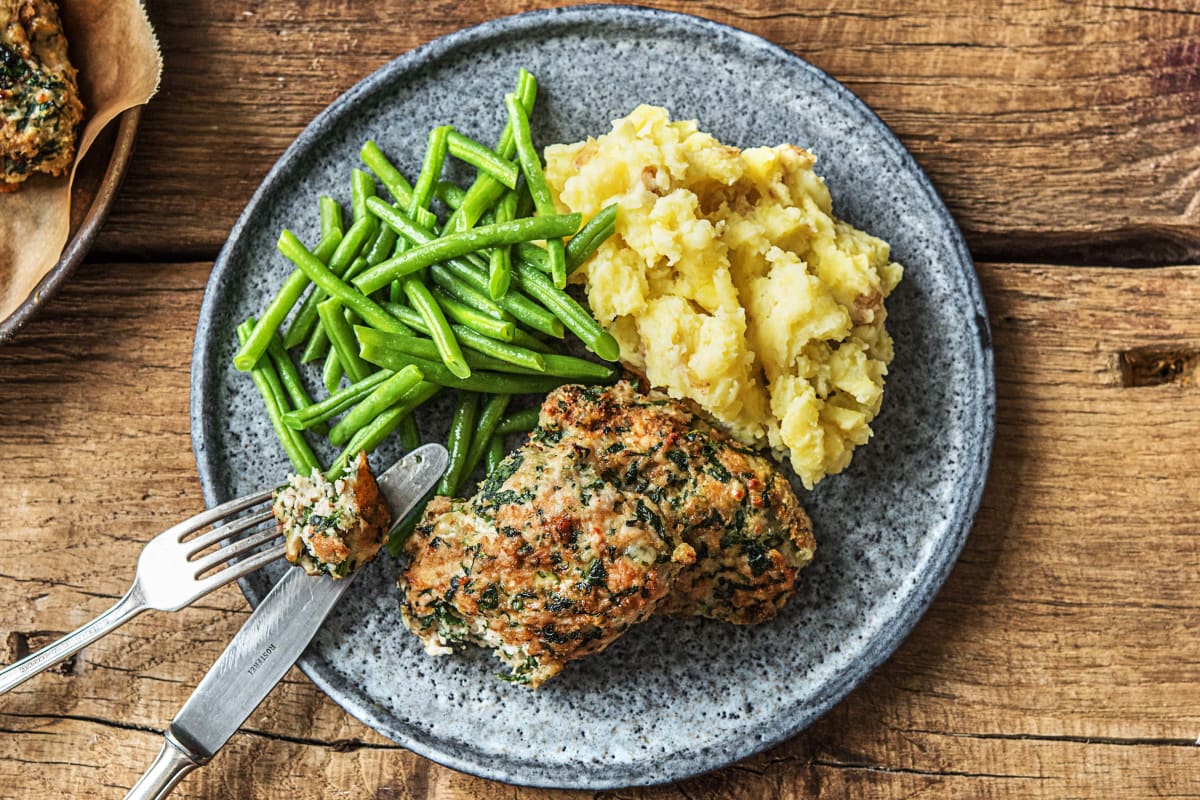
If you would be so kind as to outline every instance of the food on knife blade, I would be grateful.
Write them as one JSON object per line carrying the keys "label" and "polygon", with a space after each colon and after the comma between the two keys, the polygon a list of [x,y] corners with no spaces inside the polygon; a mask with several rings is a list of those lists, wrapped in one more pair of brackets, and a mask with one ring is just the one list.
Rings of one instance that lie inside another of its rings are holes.
{"label": "food on knife blade", "polygon": [[607,389],[565,386],[549,394],[528,443],[502,461],[470,501],[436,497],[404,548],[410,563],[400,577],[401,617],[433,655],[468,642],[490,647],[512,670],[508,679],[535,687],[560,672],[567,662],[601,651],[633,625],[656,613],[705,616],[737,623],[759,622],[774,616],[794,591],[798,571],[811,560],[815,544],[808,519],[788,484],[766,458],[750,451],[691,412],[684,404],[660,394],[640,395],[626,382]]}
{"label": "food on knife blade", "polygon": [[884,379],[893,354],[883,302],[902,278],[902,267],[890,260],[888,244],[833,216],[829,191],[813,170],[815,156],[793,145],[738,150],[698,130],[696,122],[671,122],[665,109],[642,105],[597,139],[546,148],[546,176],[561,211],[580,212],[588,220],[613,203],[619,207],[614,232],[572,279],[584,281],[591,310],[620,344],[621,360],[672,396],[694,400],[745,444],[770,447],[789,461],[807,488],[848,466],[854,447],[866,443],[881,405]]}
{"label": "food on knife blade", "polygon": [[287,561],[302,567],[309,575],[328,574],[336,579],[344,577],[373,559],[382,547],[391,519],[374,477],[370,472],[365,453],[360,451],[356,459],[347,467],[345,477],[329,481],[315,468],[310,476],[292,475],[286,487],[276,492],[272,511],[285,539]]}
{"label": "food on knife blade", "polygon": [[0,0],[0,192],[14,191],[36,171],[56,176],[65,174],[75,158],[77,133],[83,114],[83,106],[79,98],[75,71],[68,58],[66,41],[56,4],[50,0]]}

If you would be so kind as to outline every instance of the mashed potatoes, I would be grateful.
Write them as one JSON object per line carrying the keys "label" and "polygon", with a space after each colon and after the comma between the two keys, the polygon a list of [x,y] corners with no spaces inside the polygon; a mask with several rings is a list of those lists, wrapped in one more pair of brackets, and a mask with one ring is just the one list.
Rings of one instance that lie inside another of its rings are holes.
{"label": "mashed potatoes", "polygon": [[847,467],[854,447],[866,442],[881,404],[884,378],[893,353],[883,301],[902,278],[902,266],[890,261],[888,244],[833,217],[828,189],[812,170],[814,156],[793,145],[739,151],[698,130],[695,121],[671,122],[665,109],[642,105],[598,139],[546,148],[546,175],[560,207],[589,217],[611,202],[620,204],[616,232],[574,278],[584,279],[591,310],[620,342],[622,360],[676,397],[690,397],[746,444],[768,445],[787,457],[806,487]]}

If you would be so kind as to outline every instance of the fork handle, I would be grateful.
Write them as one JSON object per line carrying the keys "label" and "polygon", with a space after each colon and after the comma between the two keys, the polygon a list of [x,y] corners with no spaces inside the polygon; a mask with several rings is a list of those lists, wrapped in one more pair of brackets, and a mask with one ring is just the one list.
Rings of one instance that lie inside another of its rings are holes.
{"label": "fork handle", "polygon": [[134,586],[111,608],[99,617],[54,642],[0,670],[0,694],[4,694],[45,669],[79,651],[146,609],[146,604],[138,588]]}

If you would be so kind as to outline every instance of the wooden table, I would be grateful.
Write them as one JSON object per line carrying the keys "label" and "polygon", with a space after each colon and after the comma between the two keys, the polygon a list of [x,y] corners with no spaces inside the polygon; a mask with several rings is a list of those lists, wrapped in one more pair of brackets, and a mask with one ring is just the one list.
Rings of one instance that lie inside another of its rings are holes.
{"label": "wooden table", "polygon": [[[1200,543],[1200,266],[1200,169],[1200,14],[1192,0],[1108,4],[1022,0],[999,4],[736,0],[659,3],[751,30],[799,54],[851,87],[892,126],[931,176],[967,234],[984,288],[994,333],[999,398],[995,457],[980,516],[956,568],[928,614],[893,658],[827,716],[791,741],[737,765],[669,787],[599,793],[607,798],[922,797],[1103,798],[1200,797],[1200,602],[1196,598]],[[88,620],[123,592],[144,539],[202,506],[187,427],[189,360],[200,299],[212,261],[237,214],[276,157],[321,108],[361,77],[403,51],[461,27],[520,9],[512,0],[479,3],[195,2],[151,6],[167,62],[162,92],[148,107],[130,177],[92,256],[60,295],[0,353],[0,604],[0,654],[7,661]],[[0,794],[11,797],[120,797],[158,750],[162,729],[245,617],[247,604],[232,587],[179,614],[145,616],[0,701]],[[186,779],[176,796],[199,798],[558,798],[577,794],[516,789],[455,773],[397,747],[346,715],[294,670],[208,768]]]}

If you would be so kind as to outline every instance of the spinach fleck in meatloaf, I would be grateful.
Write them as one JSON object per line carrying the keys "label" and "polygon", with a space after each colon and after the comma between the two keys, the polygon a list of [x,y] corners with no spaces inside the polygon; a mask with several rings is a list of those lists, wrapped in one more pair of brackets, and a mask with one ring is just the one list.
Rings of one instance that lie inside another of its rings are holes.
{"label": "spinach fleck in meatloaf", "polygon": [[757,623],[773,617],[794,592],[799,570],[811,560],[815,544],[807,516],[788,483],[773,464],[693,414],[684,404],[659,394],[640,395],[626,382],[610,388],[563,387],[548,395],[528,444],[507,457],[470,501],[436,497],[405,547],[409,563],[400,580],[402,619],[432,654],[448,653],[454,645],[471,642],[490,647],[513,671],[507,679],[535,687],[560,672],[567,662],[601,651],[630,627],[655,613],[704,616],[739,624]]}
{"label": "spinach fleck in meatloaf", "polygon": [[0,192],[14,191],[35,171],[57,176],[65,174],[75,158],[77,133],[83,114],[83,106],[79,98],[75,71],[68,58],[67,45],[56,5],[50,0],[0,0]]}
{"label": "spinach fleck in meatloaf", "polygon": [[365,453],[360,451],[358,457],[347,466],[344,477],[329,482],[317,469],[310,476],[292,475],[287,486],[276,491],[272,511],[285,540],[285,558],[311,575],[328,574],[336,579],[344,577],[373,559],[384,544],[391,518],[376,481],[369,468]]}

